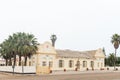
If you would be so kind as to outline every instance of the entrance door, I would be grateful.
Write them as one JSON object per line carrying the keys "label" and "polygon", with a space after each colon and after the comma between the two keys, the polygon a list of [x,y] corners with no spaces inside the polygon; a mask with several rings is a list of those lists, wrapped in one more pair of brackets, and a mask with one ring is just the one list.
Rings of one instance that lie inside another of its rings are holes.
{"label": "entrance door", "polygon": [[94,71],[94,61],[91,61],[91,67]]}
{"label": "entrance door", "polygon": [[39,65],[37,65],[36,70],[36,74],[39,74],[37,75],[42,74],[46,74],[50,73],[49,63],[46,61],[42,61],[41,66]]}
{"label": "entrance door", "polygon": [[49,68],[52,68],[53,66],[53,62],[51,61],[49,61]]}
{"label": "entrance door", "polygon": [[80,61],[77,61],[77,69],[80,69]]}

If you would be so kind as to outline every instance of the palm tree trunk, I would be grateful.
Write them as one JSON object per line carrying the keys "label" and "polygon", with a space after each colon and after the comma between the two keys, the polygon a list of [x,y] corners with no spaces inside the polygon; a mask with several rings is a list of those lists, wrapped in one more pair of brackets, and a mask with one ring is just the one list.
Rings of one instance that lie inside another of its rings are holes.
{"label": "palm tree trunk", "polygon": [[9,62],[9,66],[11,66],[12,65],[12,61],[10,56]]}
{"label": "palm tree trunk", "polygon": [[14,56],[14,61],[13,66],[17,65],[16,64],[16,56],[15,52],[13,52]]}
{"label": "palm tree trunk", "polygon": [[11,55],[12,56],[10,52],[9,62],[9,66],[12,66],[12,60],[10,59],[12,59]]}
{"label": "palm tree trunk", "polygon": [[116,55],[117,49],[115,49],[114,61],[114,70],[116,70]]}
{"label": "palm tree trunk", "polygon": [[21,66],[21,53],[19,56],[19,66]]}
{"label": "palm tree trunk", "polygon": [[8,59],[4,59],[6,60],[6,67],[8,64]]}
{"label": "palm tree trunk", "polygon": [[24,63],[26,67],[27,65],[27,56],[25,56],[25,63]]}

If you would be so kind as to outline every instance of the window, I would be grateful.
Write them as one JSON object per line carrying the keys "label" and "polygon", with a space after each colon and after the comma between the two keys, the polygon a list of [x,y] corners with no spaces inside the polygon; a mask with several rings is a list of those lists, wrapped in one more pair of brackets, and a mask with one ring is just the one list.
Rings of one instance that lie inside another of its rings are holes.
{"label": "window", "polygon": [[64,63],[64,61],[63,60],[59,60],[59,67],[62,68]]}
{"label": "window", "polygon": [[101,63],[101,67],[103,67],[103,63]]}
{"label": "window", "polygon": [[53,62],[51,60],[49,63],[49,67],[52,67],[53,66]]}
{"label": "window", "polygon": [[99,64],[98,62],[98,66],[99,68]]}
{"label": "window", "polygon": [[77,61],[76,66],[79,70],[80,68],[80,61]]}
{"label": "window", "polygon": [[70,60],[69,63],[69,67],[72,68],[73,66],[73,60]]}
{"label": "window", "polygon": [[91,61],[91,65],[89,65],[93,68],[94,67],[94,63],[95,62]]}
{"label": "window", "polygon": [[83,67],[87,67],[87,61],[83,61]]}
{"label": "window", "polygon": [[44,60],[42,63],[42,66],[46,66],[46,62]]}

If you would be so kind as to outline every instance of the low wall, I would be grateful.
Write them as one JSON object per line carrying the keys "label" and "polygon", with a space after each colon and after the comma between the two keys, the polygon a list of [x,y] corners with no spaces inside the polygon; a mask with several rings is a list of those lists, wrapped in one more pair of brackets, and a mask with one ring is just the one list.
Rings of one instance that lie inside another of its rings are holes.
{"label": "low wall", "polygon": [[[22,66],[15,66],[14,71],[16,73],[34,73],[35,75],[36,72],[36,66],[23,66],[23,71],[25,72],[22,72]],[[13,70],[12,66],[0,66],[0,71],[7,72],[11,72],[12,74]],[[104,70],[108,70],[106,69],[109,68],[109,70],[114,70],[114,67],[104,67]],[[120,67],[115,67],[119,69],[117,70],[120,70]],[[41,73],[41,71],[38,71],[37,69],[38,73]],[[42,71],[42,73],[43,72],[45,71]],[[42,69],[42,68],[41,67],[41,69]]]}
{"label": "low wall", "polygon": [[[24,67],[20,66],[15,66],[14,71],[15,73],[36,73],[36,67],[34,66],[22,66]],[[13,72],[13,70],[12,66],[0,66],[0,71],[7,72]],[[23,72],[22,71],[23,69]]]}
{"label": "low wall", "polygon": [[[105,69],[107,70],[108,67],[110,69],[108,70],[114,70],[114,67],[109,67],[110,66],[107,67],[106,65]],[[120,70],[120,67],[115,67],[119,70]]]}

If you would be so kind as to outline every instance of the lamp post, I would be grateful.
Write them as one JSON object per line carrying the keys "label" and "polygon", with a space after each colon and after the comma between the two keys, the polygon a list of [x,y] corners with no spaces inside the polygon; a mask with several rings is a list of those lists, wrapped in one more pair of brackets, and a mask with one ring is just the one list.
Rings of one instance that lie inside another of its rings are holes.
{"label": "lamp post", "polygon": [[36,74],[40,75],[38,74],[40,73],[39,70],[39,62],[38,64],[39,60],[39,57],[38,59],[39,54],[37,53],[36,57],[37,56],[36,68]]}
{"label": "lamp post", "polygon": [[24,57],[23,56],[21,57],[22,63],[22,74],[24,74]]}
{"label": "lamp post", "polygon": [[14,70],[15,66],[14,61],[12,58],[12,64],[13,74],[14,76]]}
{"label": "lamp post", "polygon": [[14,76],[14,71],[15,65],[13,64],[12,66],[13,70],[13,74]]}

